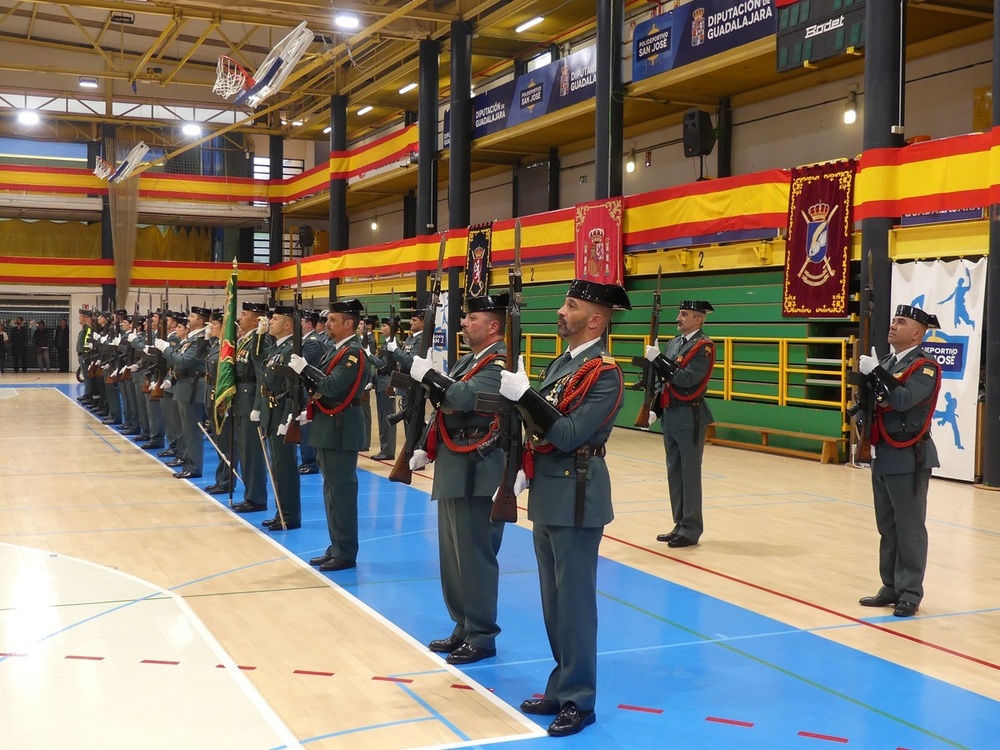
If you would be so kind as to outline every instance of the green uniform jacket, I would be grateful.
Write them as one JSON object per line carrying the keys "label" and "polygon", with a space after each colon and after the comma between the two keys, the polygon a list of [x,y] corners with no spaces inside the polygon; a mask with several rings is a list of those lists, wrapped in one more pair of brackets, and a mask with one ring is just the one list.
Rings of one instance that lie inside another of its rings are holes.
{"label": "green uniform jacket", "polygon": [[[475,368],[478,363],[493,354],[506,355],[504,341],[498,341],[484,350],[479,359],[474,359],[472,353],[466,354],[455,363],[449,375],[457,380],[448,388],[441,407],[446,428],[454,444],[460,446],[478,443],[488,431],[496,414],[474,412],[476,395],[480,393],[496,394],[499,390],[500,374],[504,368],[504,357],[495,359],[480,370],[469,380],[462,380],[463,375]],[[432,493],[433,498],[458,498],[467,496],[467,475],[470,470],[474,472],[472,497],[491,497],[497,490],[505,463],[504,453],[493,444],[494,450],[483,459],[478,452],[460,453],[448,449],[439,433]],[[472,431],[473,437],[463,437],[465,431]]]}
{"label": "green uniform jacket", "polygon": [[[261,423],[266,435],[276,434],[278,426],[287,421],[289,415],[298,416],[294,409],[293,389],[301,387],[299,380],[287,378],[274,372],[276,365],[287,365],[294,348],[293,338],[290,336],[278,344],[271,346],[262,364],[260,372],[262,400]],[[322,348],[317,340],[309,339],[303,341],[302,355],[311,365],[318,366],[322,358]],[[304,398],[300,403],[304,407],[306,402]]]}
{"label": "green uniform jacket", "polygon": [[[353,397],[355,401],[359,400],[370,377],[370,368],[358,337],[354,336],[342,345],[351,350],[344,354],[332,371],[327,372],[332,361],[340,350],[335,348],[327,349],[318,366],[327,375],[316,389],[314,397],[319,397],[323,406],[332,408],[342,403],[357,381],[360,367],[360,381]],[[325,415],[315,404],[310,441],[310,445],[318,449],[353,451],[360,451],[368,448],[364,417],[361,409],[356,406],[350,406],[334,416]]]}
{"label": "green uniform jacket", "polygon": [[[687,365],[676,370],[671,379],[669,385],[684,397],[696,392],[699,386],[712,371],[714,362],[713,354],[714,344],[700,329],[688,341],[682,336],[674,337],[666,346],[664,353],[666,359],[679,363],[701,341],[706,341],[708,345],[702,345]],[[685,401],[672,397],[667,408],[662,410],[663,429],[676,431],[694,428],[694,409]],[[703,395],[698,406],[699,414],[699,427],[704,428],[715,420]],[[660,397],[666,385],[661,382],[657,395],[655,411],[659,414],[661,401]]]}
{"label": "green uniform jacket", "polygon": [[257,341],[258,335],[255,330],[246,334],[237,341],[235,358],[236,390],[233,405],[233,414],[239,416],[247,416],[255,409],[259,409],[260,393],[258,385],[258,367],[275,340],[268,334],[264,334],[258,351]]}
{"label": "green uniform jacket", "polygon": [[176,380],[171,389],[177,401],[185,403],[205,403],[205,375],[208,344],[205,335],[187,338],[164,351],[164,355],[174,372]]}
{"label": "green uniform jacket", "polygon": [[[531,481],[528,500],[528,519],[537,524],[574,527],[577,475],[573,450],[584,445],[598,446],[605,444],[612,430],[615,418],[623,404],[622,391],[623,381],[620,369],[616,367],[600,376],[587,392],[579,406],[557,420],[544,436],[544,441],[556,447],[552,453],[536,452],[534,456],[534,476]],[[603,527],[613,519],[610,477],[604,457],[592,456],[589,460],[585,497],[583,528]],[[570,378],[588,361],[601,358],[610,363],[614,361],[598,340],[574,358],[559,357],[548,369],[538,389],[540,393],[556,406]]]}
{"label": "green uniform jacket", "polygon": [[[919,346],[889,369],[889,373],[899,377],[919,359],[928,360],[925,366],[919,367],[891,393],[887,401],[875,407],[882,416],[882,423],[886,431],[898,441],[915,437],[927,422],[929,414],[936,407],[931,398],[935,390],[940,370]],[[875,454],[872,463],[872,471],[876,474],[890,474],[913,473],[916,469],[916,452],[914,447],[902,448],[893,448],[883,439],[873,445]],[[919,444],[922,457],[920,469],[931,469],[940,465],[936,449],[928,427],[926,440]],[[890,361],[891,354],[880,361],[883,367]]]}

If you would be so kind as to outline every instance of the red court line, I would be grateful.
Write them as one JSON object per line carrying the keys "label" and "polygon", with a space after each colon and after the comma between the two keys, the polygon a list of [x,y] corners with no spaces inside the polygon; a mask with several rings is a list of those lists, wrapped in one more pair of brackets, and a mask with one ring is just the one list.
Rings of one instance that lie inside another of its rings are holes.
{"label": "red court line", "polygon": [[293,670],[293,674],[298,674],[316,676],[322,676],[329,677],[334,676],[335,673],[331,672],[304,670],[295,669],[297,670]]}
{"label": "red court line", "polygon": [[380,676],[374,676],[370,679],[377,681],[387,681],[400,683],[404,683],[408,684],[414,681],[411,679],[390,677]]}
{"label": "red court line", "polygon": [[842,619],[897,637],[988,668],[1000,671],[1000,665],[911,635],[874,623],[868,622],[792,595],[782,592],[718,571],[706,567],[620,538],[605,534],[604,538],[617,542],[625,546],[651,554],[708,574],[812,608]]}
{"label": "red court line", "polygon": [[14,653],[0,652],[0,657],[26,657],[29,655],[25,653]]}
{"label": "red court line", "polygon": [[[251,671],[257,668],[254,666],[248,666],[236,665],[239,670]],[[224,669],[225,665],[221,664],[217,664],[216,667],[218,669]]]}
{"label": "red court line", "polygon": [[662,714],[663,710],[661,709],[623,704],[619,704],[618,709],[657,714]]}
{"label": "red court line", "polygon": [[463,684],[459,684],[455,683],[457,684],[453,684],[449,687],[456,689],[469,690],[474,690],[471,686]]}
{"label": "red court line", "polygon": [[145,659],[139,662],[143,664],[166,665],[179,665],[179,661],[156,660],[150,659]]}
{"label": "red court line", "polygon": [[106,657],[100,656],[95,656],[73,655],[67,655],[63,658],[67,659],[82,660],[88,660],[99,661],[104,659]]}
{"label": "red court line", "polygon": [[711,722],[751,728],[754,727],[754,723],[743,721],[709,716],[704,720]]}
{"label": "red court line", "polygon": [[846,738],[845,738],[808,732],[804,731],[801,731],[797,733],[799,736],[846,744],[850,741]]}

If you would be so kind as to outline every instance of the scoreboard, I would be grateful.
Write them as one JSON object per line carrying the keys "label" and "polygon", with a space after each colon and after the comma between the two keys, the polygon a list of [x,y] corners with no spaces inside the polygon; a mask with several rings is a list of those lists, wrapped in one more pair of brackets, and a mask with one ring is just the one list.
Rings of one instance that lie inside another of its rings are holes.
{"label": "scoreboard", "polygon": [[793,4],[780,8],[777,27],[777,68],[779,72],[800,68],[806,64],[846,54],[849,49],[861,50],[865,43],[865,0],[799,0]]}

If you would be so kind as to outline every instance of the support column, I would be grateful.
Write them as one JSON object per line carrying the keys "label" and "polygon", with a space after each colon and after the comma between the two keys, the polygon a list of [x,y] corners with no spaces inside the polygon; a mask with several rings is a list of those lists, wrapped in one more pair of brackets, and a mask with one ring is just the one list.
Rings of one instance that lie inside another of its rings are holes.
{"label": "support column", "polygon": [[[864,88],[863,147],[865,151],[878,148],[897,148],[903,146],[903,82],[905,78],[905,57],[903,53],[905,20],[905,8],[898,0],[869,0],[866,6],[866,31]],[[875,305],[870,325],[871,341],[861,341],[861,352],[868,352],[873,344],[881,357],[889,351],[886,339],[891,315],[891,265],[888,252],[890,231],[900,217],[879,217],[862,220],[861,225],[862,252],[861,269],[861,289],[866,288],[868,281],[868,252],[872,257],[872,287],[875,291]]]}
{"label": "support column", "polygon": [[[985,400],[982,418],[982,444],[978,447],[982,472],[981,484],[989,488],[1000,488],[1000,381],[1000,341],[996,340],[1000,329],[1000,263],[988,262],[983,335],[985,349],[983,353],[983,364],[985,368]],[[989,225],[989,242],[990,258],[994,260],[1000,258],[1000,204],[992,204],[990,208]],[[1000,91],[1000,26],[993,24],[993,52],[992,79],[993,91]],[[992,120],[994,131],[1000,124],[1000,107],[994,106]],[[994,19],[1000,18],[1000,0],[994,0]]]}
{"label": "support column", "polygon": [[[431,234],[437,231],[438,135],[439,66],[440,44],[437,40],[422,40],[419,45],[418,143],[418,180],[416,196],[414,237]],[[428,272],[417,271],[415,292],[419,302],[425,302],[428,288]]]}
{"label": "support column", "polygon": [[[471,219],[471,153],[472,131],[471,71],[472,49],[472,27],[464,21],[456,21],[451,24],[451,73],[450,77],[451,95],[450,145],[448,194],[449,208],[449,227],[454,230],[469,227]],[[447,313],[449,336],[447,343],[447,357],[449,365],[454,364],[457,356],[454,333],[460,330],[462,295],[462,288],[459,282],[460,268],[451,268],[448,272],[449,303]]]}
{"label": "support column", "polygon": [[732,176],[732,139],[733,129],[731,99],[727,96],[721,98],[717,111],[718,142],[717,147],[717,177],[720,178]]}
{"label": "support column", "polygon": [[560,208],[560,183],[561,165],[558,148],[550,148],[548,163],[548,211],[553,211]]}
{"label": "support column", "polygon": [[595,117],[595,200],[622,195],[623,114],[622,53],[624,9],[622,0],[597,0],[597,71]]}
{"label": "support column", "polygon": [[[282,261],[284,236],[283,205],[279,202],[272,202],[270,206],[269,239],[269,264],[273,266],[278,264]],[[270,135],[269,140],[269,180],[281,180],[283,176],[283,137],[279,135]]]}
{"label": "support column", "polygon": [[[330,195],[329,212],[329,251],[346,251],[349,246],[349,217],[347,211],[347,178],[331,178],[329,191]],[[333,158],[347,156],[347,97],[343,95],[332,95],[330,99],[330,110],[331,114],[330,151]],[[330,301],[335,301],[337,294],[337,278],[330,277],[328,289]]]}

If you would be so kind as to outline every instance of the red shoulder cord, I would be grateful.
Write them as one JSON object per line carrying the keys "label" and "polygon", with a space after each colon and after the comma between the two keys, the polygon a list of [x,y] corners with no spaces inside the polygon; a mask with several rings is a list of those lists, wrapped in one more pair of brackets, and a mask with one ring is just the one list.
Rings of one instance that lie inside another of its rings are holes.
{"label": "red shoulder cord", "polygon": [[892,448],[905,448],[913,446],[927,434],[933,418],[934,410],[941,385],[940,366],[934,359],[921,358],[916,360],[909,368],[902,373],[899,379],[901,383],[906,381],[916,370],[930,364],[937,372],[937,376],[934,390],[930,397],[917,405],[931,403],[932,407],[928,411],[924,424],[918,434],[913,439],[902,441],[897,441],[890,437],[883,424],[883,413],[893,410],[891,406],[876,408],[871,439],[872,444],[877,444],[883,440]]}
{"label": "red shoulder cord", "polygon": [[321,412],[329,416],[334,416],[349,407],[359,389],[365,373],[366,363],[366,356],[362,348],[343,347],[331,360],[326,371],[327,376],[331,373],[346,353],[350,351],[358,351],[359,358],[358,374],[347,396],[336,407],[328,408],[323,406],[318,397],[312,397],[307,406],[307,417],[312,420],[314,408],[318,408]]}
{"label": "red shoulder cord", "polygon": [[[476,443],[468,445],[458,445],[453,441],[448,432],[445,424],[443,412],[439,409],[436,415],[434,427],[429,433],[426,448],[429,460],[433,461],[436,455],[437,439],[439,435],[447,448],[453,452],[461,454],[471,453],[487,442],[494,431],[499,425],[499,416],[495,414],[492,422],[489,427],[486,435]],[[503,357],[500,353],[495,353],[484,358],[474,367],[462,376],[461,381],[467,381],[492,362]]]}
{"label": "red shoulder cord", "polygon": [[[563,414],[568,414],[580,406],[586,393],[597,381],[602,373],[613,370],[621,372],[616,363],[605,364],[603,357],[595,357],[584,364],[572,375],[556,408]],[[555,446],[547,444],[537,446],[530,441],[526,441],[522,461],[522,467],[528,480],[534,477],[534,452],[545,454],[555,450]],[[610,412],[608,417],[598,430],[603,428],[616,412],[623,397],[623,383],[619,377],[619,390],[615,408]]]}
{"label": "red shoulder cord", "polygon": [[[679,393],[673,385],[668,382],[661,396],[661,407],[669,406],[671,398],[684,402],[690,402],[702,396],[705,392],[710,381],[715,360],[715,348],[712,346],[710,355],[711,365],[704,379],[700,381],[693,392],[685,396]],[[699,340],[684,356],[678,364],[680,370],[687,367],[696,354],[703,348],[713,343],[708,339],[704,338]]]}

